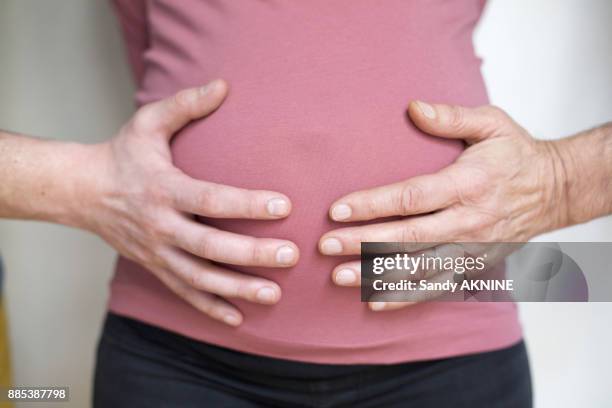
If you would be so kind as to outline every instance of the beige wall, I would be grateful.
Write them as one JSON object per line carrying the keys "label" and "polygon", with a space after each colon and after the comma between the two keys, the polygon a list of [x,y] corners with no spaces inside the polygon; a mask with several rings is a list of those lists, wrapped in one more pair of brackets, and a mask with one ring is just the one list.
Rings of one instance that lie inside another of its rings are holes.
{"label": "beige wall", "polygon": [[[100,141],[111,135],[130,114],[132,85],[124,59],[117,27],[105,0],[0,0],[0,127],[36,135],[87,142]],[[612,53],[608,43],[612,33],[612,3],[607,1],[493,0],[476,35],[478,50],[486,62],[483,68],[492,100],[509,111],[516,119],[540,137],[550,138],[564,135],[612,119]],[[4,255],[8,273],[6,284],[16,384],[71,385],[73,407],[88,407],[95,345],[103,313],[114,254],[101,240],[85,233],[47,224],[1,221],[0,226],[0,249]],[[532,358],[538,407],[604,407],[609,381],[612,306],[605,304],[536,305],[528,304],[520,306]],[[550,235],[551,240],[575,240],[612,241],[612,217]]]}
{"label": "beige wall", "polygon": [[[0,127],[29,134],[86,142],[102,141],[112,134],[131,113],[132,84],[129,71],[124,60],[119,33],[106,0],[0,0]],[[88,407],[94,351],[108,291],[107,287],[114,259],[114,251],[95,236],[79,231],[42,223],[0,221],[0,246],[7,268],[6,295],[8,303],[15,383],[27,385],[70,385],[72,394],[71,407]]]}

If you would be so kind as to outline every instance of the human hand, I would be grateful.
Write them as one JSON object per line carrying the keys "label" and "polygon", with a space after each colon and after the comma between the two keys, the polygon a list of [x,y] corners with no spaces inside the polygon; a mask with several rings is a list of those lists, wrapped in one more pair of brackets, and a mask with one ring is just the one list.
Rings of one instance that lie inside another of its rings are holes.
{"label": "human hand", "polygon": [[[465,140],[469,146],[454,163],[436,173],[414,177],[404,181],[377,188],[351,193],[334,202],[330,209],[330,217],[336,221],[346,222],[370,220],[393,216],[408,217],[402,219],[363,226],[343,228],[327,232],[319,241],[320,252],[327,255],[359,255],[361,242],[402,242],[406,243],[465,242],[523,242],[540,233],[564,224],[566,213],[560,199],[563,193],[563,171],[550,144],[533,138],[504,112],[498,108],[490,106],[473,108],[412,102],[408,112],[415,125],[425,132],[434,136]],[[332,272],[333,281],[340,286],[360,286],[360,261],[339,264]],[[370,307],[374,310],[390,310],[408,305],[401,302],[371,302]]]}
{"label": "human hand", "polygon": [[272,220],[286,217],[291,211],[290,199],[283,194],[271,191],[243,189],[192,179],[173,165],[169,143],[172,136],[189,122],[206,116],[218,108],[227,93],[227,84],[218,79],[201,88],[186,89],[167,99],[143,106],[110,142],[92,147],[96,150],[91,159],[95,164],[96,186],[84,186],[78,220],[74,224],[98,234],[124,256],[144,266],[180,297],[207,315],[233,326],[241,324],[242,314],[223,298],[240,298],[263,304],[274,304],[280,299],[281,291],[277,284],[269,280],[240,273],[216,265],[213,261],[227,264],[272,267],[286,267],[296,264],[299,250],[292,242],[278,239],[256,238],[220,230],[195,221],[194,215],[217,218],[236,218]]}

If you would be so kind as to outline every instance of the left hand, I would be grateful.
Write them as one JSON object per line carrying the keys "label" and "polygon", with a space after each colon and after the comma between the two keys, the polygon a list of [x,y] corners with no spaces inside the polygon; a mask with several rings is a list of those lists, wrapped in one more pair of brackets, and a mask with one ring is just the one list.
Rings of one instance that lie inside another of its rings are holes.
{"label": "left hand", "polygon": [[[554,176],[561,170],[556,167],[553,148],[548,142],[538,141],[500,109],[492,106],[473,108],[416,102],[411,102],[408,112],[415,125],[430,135],[454,139],[463,139],[468,146],[455,162],[434,174],[422,175],[389,185],[351,193],[334,202],[330,209],[330,217],[336,221],[346,222],[370,220],[393,216],[402,216],[407,218],[363,226],[343,228],[331,231],[322,236],[319,242],[319,250],[325,255],[360,255],[360,242],[525,242],[537,234],[550,230],[563,223],[563,209],[556,207],[563,190]],[[332,273],[333,282],[341,286],[360,286],[360,261],[339,264]],[[391,310],[408,305],[400,302],[370,302],[371,310]]]}

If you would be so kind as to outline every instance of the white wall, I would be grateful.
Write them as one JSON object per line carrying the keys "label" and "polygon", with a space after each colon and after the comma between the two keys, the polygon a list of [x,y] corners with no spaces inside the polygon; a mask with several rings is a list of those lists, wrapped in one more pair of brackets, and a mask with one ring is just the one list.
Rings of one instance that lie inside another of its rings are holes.
{"label": "white wall", "polygon": [[[1,0],[0,5],[0,127],[26,133],[87,142],[104,140],[130,115],[132,86],[121,48],[119,33],[106,1],[82,0]],[[477,50],[485,60],[484,71],[492,101],[508,110],[517,120],[540,138],[556,138],[610,120],[612,116],[612,25],[612,3],[606,0],[512,0],[492,0],[476,35]],[[15,380],[17,384],[71,385],[73,407],[88,407],[94,351],[107,294],[107,284],[112,267],[113,251],[97,238],[81,232],[47,224],[1,221],[0,226],[0,244],[8,271],[5,293],[8,301]],[[538,407],[608,407],[611,399],[606,395],[610,380],[608,369],[612,364],[609,346],[612,342],[612,306],[605,304],[523,304],[521,310],[532,361]],[[612,217],[546,236],[550,240],[612,241]]]}

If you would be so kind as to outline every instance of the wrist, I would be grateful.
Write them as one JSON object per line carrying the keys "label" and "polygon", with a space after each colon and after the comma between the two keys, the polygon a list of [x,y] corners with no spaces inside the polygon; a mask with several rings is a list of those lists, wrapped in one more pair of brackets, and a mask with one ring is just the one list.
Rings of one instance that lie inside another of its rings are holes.
{"label": "wrist", "polygon": [[564,146],[560,145],[558,141],[538,141],[538,144],[542,147],[540,157],[544,168],[541,179],[541,191],[543,192],[542,227],[537,233],[542,233],[549,232],[569,225],[571,217],[570,210],[570,203],[568,197],[569,190],[568,185],[573,176],[574,170],[571,162],[567,160]]}
{"label": "wrist", "polygon": [[611,136],[612,126],[606,125],[574,136],[554,141],[544,142],[549,150],[553,170],[553,179],[552,184],[556,190],[555,199],[552,203],[551,213],[557,219],[551,229],[555,229],[582,223],[601,216],[612,213],[612,184],[609,177],[612,172],[612,141]]}
{"label": "wrist", "polygon": [[107,168],[108,168],[109,149],[107,143],[89,145],[75,144],[70,147],[69,160],[64,171],[71,175],[66,185],[64,195],[61,200],[61,210],[53,221],[66,225],[87,230],[92,230],[95,212],[103,198],[110,185]]}

